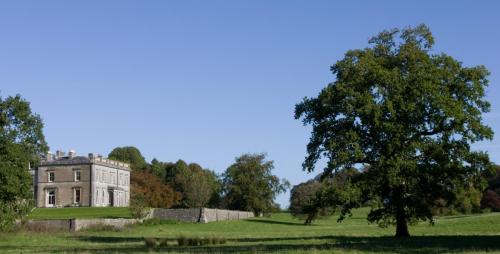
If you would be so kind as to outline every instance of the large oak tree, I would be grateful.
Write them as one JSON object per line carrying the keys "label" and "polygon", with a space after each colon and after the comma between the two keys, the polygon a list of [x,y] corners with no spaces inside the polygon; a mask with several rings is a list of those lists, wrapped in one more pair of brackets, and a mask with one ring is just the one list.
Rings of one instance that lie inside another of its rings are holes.
{"label": "large oak tree", "polygon": [[[345,56],[330,68],[337,79],[323,89],[317,97],[305,99],[295,107],[295,117],[302,120],[305,125],[312,125],[312,134],[307,148],[308,154],[302,167],[312,172],[319,158],[325,157],[328,161],[325,172],[332,172],[355,166],[366,166],[366,170],[352,180],[353,186],[359,189],[374,205],[368,216],[369,220],[384,226],[396,223],[396,236],[409,236],[408,223],[420,220],[433,220],[431,209],[434,201],[438,199],[453,200],[456,196],[456,191],[477,183],[480,173],[490,162],[486,153],[471,151],[471,143],[494,137],[492,130],[482,122],[482,113],[490,111],[490,104],[484,99],[489,73],[484,66],[468,67],[445,53],[433,53],[434,38],[426,25],[420,25],[414,28],[396,29],[383,32],[371,39],[367,48],[348,51]],[[341,203],[343,215],[349,214],[350,209],[360,204],[353,202]]]}

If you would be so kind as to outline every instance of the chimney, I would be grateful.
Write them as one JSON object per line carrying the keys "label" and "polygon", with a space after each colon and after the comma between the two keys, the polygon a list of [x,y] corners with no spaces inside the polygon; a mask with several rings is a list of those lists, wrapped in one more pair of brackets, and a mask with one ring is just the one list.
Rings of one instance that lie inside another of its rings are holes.
{"label": "chimney", "polygon": [[88,156],[88,158],[92,160],[93,158],[94,160],[94,154],[93,153],[89,153]]}
{"label": "chimney", "polygon": [[48,161],[52,161],[53,159],[53,155],[49,150],[46,155],[46,156],[45,160]]}
{"label": "chimney", "polygon": [[76,156],[76,151],[72,149],[70,149],[68,153],[69,158],[72,158]]}
{"label": "chimney", "polygon": [[56,153],[56,159],[58,159],[64,157],[65,153],[63,151],[59,150],[57,150]]}
{"label": "chimney", "polygon": [[98,153],[97,157],[102,160],[103,158],[103,156],[99,154]]}

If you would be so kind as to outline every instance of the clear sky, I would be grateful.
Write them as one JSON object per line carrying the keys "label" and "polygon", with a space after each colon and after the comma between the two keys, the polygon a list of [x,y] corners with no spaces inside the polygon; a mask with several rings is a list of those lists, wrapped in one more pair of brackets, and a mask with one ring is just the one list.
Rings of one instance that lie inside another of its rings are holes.
{"label": "clear sky", "polygon": [[[0,1],[0,93],[2,97],[19,94],[32,103],[32,109],[43,117],[46,137],[51,149],[75,149],[80,155],[92,152],[107,155],[114,147],[130,145],[137,146],[148,160],[175,161],[180,158],[222,172],[242,153],[266,152],[275,163],[275,173],[296,184],[315,176],[302,171],[301,164],[305,155],[310,129],[293,118],[294,105],[306,96],[315,96],[329,82],[335,80],[328,68],[349,49],[366,47],[368,38],[384,29],[425,23],[430,26],[436,40],[435,53],[446,52],[469,66],[483,64],[491,71],[488,97],[492,104],[492,111],[484,120],[498,133],[494,141],[478,144],[474,148],[488,151],[493,161],[500,163],[500,57],[500,1],[366,1],[226,1],[118,1],[27,1]],[[287,207],[287,194],[279,197],[278,202]]]}

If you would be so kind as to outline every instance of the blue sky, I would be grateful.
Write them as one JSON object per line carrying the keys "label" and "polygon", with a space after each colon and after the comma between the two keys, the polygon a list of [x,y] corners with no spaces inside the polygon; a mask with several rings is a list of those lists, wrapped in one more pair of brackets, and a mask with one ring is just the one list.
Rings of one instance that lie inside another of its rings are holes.
{"label": "blue sky", "polygon": [[[46,138],[52,150],[73,148],[82,155],[91,152],[107,155],[114,147],[132,145],[140,149],[148,161],[154,158],[164,161],[175,161],[180,158],[222,172],[233,162],[236,156],[249,152],[266,152],[275,163],[275,173],[296,184],[315,176],[302,171],[301,164],[305,155],[310,129],[293,118],[294,105],[306,96],[315,96],[328,83],[335,80],[328,68],[349,49],[366,47],[368,38],[384,29],[426,23],[431,28],[436,40],[435,53],[446,52],[469,66],[484,64],[491,72],[487,98],[492,102],[492,112],[484,118],[497,134],[494,141],[477,144],[474,148],[488,151],[493,161],[500,164],[500,89],[497,84],[500,80],[500,1],[414,1],[408,4],[401,1],[348,1],[344,3],[329,1],[78,1],[1,1],[0,6],[0,95],[4,97],[18,93],[32,103],[32,109],[44,118]],[[277,198],[284,207],[288,204],[288,193]]]}

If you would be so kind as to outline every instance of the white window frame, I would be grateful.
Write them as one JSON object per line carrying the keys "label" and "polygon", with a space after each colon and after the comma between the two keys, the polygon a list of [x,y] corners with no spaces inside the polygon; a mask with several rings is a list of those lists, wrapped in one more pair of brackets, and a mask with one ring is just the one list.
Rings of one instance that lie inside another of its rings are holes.
{"label": "white window frame", "polygon": [[47,174],[48,172],[47,178],[48,176],[48,182],[54,182],[55,180],[55,172],[53,171],[48,171]]}
{"label": "white window frame", "polygon": [[[57,202],[57,193],[55,189],[47,189],[46,192],[46,207],[55,207]],[[53,192],[53,204],[51,204],[51,197],[50,193]]]}
{"label": "white window frame", "polygon": [[75,170],[74,173],[74,181],[77,182],[81,181],[81,171],[79,170]]}
{"label": "white window frame", "polygon": [[[81,197],[82,193],[81,188],[74,188],[73,191],[73,203],[76,204],[81,204]],[[78,196],[79,200],[77,200],[77,190],[78,192]]]}

